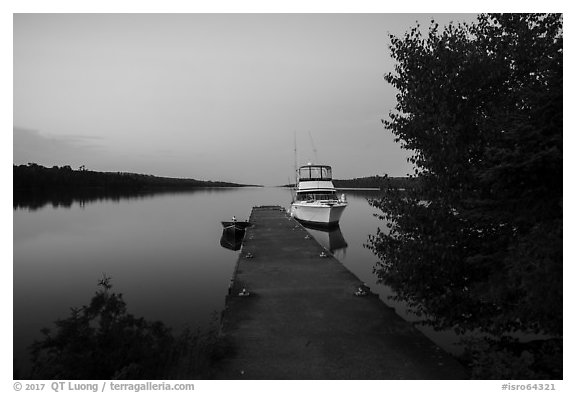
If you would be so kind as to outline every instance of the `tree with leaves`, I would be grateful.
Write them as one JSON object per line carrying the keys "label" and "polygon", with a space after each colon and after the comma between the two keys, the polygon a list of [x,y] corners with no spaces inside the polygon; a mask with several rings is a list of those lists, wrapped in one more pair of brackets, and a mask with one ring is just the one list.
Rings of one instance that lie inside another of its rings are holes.
{"label": "tree with leaves", "polygon": [[404,191],[389,189],[383,198],[370,202],[382,211],[380,218],[386,220],[389,231],[380,231],[370,237],[368,247],[380,258],[375,270],[379,278],[438,329],[454,329],[459,333],[478,330],[500,337],[514,331],[535,332],[557,338],[562,336],[562,97],[563,60],[562,16],[557,14],[480,15],[474,24],[451,24],[442,30],[434,20],[425,36],[418,25],[402,37],[390,36],[392,57],[396,60],[395,70],[384,77],[397,91],[397,105],[384,124],[402,146],[410,151],[418,186]]}
{"label": "tree with leaves", "polygon": [[91,300],[89,305],[71,309],[71,315],[67,318],[56,321],[54,329],[42,329],[43,339],[34,342],[31,348],[33,368],[30,378],[35,379],[183,379],[209,376],[217,338],[215,330],[203,334],[185,329],[180,335],[174,335],[168,327],[160,321],[151,322],[128,313],[127,306],[121,294],[112,291],[111,278],[104,276],[98,283],[99,289]]}

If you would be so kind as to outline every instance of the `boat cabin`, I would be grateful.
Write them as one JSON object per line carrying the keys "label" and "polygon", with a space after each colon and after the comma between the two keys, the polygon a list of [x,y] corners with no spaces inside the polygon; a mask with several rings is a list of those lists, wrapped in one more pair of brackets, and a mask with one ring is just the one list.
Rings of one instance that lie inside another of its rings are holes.
{"label": "boat cabin", "polygon": [[298,173],[299,181],[332,181],[332,170],[330,166],[320,165],[306,165],[299,168]]}

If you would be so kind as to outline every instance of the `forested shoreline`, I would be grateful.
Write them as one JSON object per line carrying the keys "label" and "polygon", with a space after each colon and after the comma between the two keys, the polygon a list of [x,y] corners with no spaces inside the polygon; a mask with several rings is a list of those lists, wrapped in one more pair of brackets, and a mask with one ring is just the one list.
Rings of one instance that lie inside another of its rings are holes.
{"label": "forested shoreline", "polygon": [[[44,191],[58,191],[88,188],[98,188],[111,191],[169,189],[185,189],[205,187],[240,187],[259,186],[219,181],[209,181],[186,178],[175,178],[125,172],[102,172],[86,170],[83,166],[76,170],[67,165],[59,167],[55,166],[49,168],[35,163],[30,163],[26,165],[13,165],[13,190],[37,189]],[[334,179],[333,183],[336,188],[376,188],[384,190],[389,188],[402,189],[410,189],[417,186],[418,180],[413,177],[394,177],[376,175],[372,176],[349,179]],[[294,184],[284,185],[291,188]]]}
{"label": "forested shoreline", "polygon": [[349,179],[334,179],[333,183],[336,188],[377,188],[383,190],[391,188],[396,189],[411,189],[417,186],[418,180],[412,177],[392,177],[375,175],[375,176]]}
{"label": "forested shoreline", "polygon": [[141,174],[121,172],[101,172],[86,170],[83,166],[76,170],[67,165],[59,167],[55,166],[49,168],[33,163],[26,165],[13,165],[13,190],[20,190],[33,189],[46,191],[59,189],[64,190],[90,188],[106,190],[141,190],[164,189],[189,189],[203,187],[244,187],[249,185],[218,181],[207,181],[185,178],[172,178]]}

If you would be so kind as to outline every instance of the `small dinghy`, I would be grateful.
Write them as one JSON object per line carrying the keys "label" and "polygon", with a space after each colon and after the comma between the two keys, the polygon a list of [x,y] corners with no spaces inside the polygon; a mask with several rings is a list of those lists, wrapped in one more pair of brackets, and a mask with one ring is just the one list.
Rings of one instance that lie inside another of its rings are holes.
{"label": "small dinghy", "polygon": [[233,221],[223,221],[221,222],[223,227],[225,231],[228,231],[236,233],[241,232],[243,233],[248,226],[249,228],[252,224],[250,222],[246,221],[237,221],[234,216],[232,220]]}
{"label": "small dinghy", "polygon": [[246,228],[252,225],[249,221],[237,221],[234,216],[231,221],[222,221],[221,223],[223,227],[222,235],[220,243],[222,247],[232,250],[236,251],[241,248],[242,243],[245,233]]}

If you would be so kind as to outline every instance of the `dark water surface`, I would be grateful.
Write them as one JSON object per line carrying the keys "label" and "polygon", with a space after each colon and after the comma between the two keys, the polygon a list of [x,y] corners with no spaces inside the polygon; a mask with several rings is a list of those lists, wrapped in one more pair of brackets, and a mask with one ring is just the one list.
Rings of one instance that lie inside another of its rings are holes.
{"label": "dark water surface", "polygon": [[[70,308],[88,304],[103,273],[112,277],[113,290],[123,294],[130,314],[150,320],[160,320],[177,332],[185,327],[205,327],[222,311],[227,290],[239,252],[222,247],[220,243],[222,232],[220,221],[229,219],[234,215],[241,220],[248,219],[252,206],[277,204],[288,209],[291,199],[290,190],[278,188],[242,188],[238,189],[204,189],[184,192],[153,194],[115,198],[93,198],[83,202],[67,200],[66,204],[50,203],[19,204],[14,210],[13,221],[14,245],[14,365],[24,372],[28,369],[28,348],[34,339],[40,339],[42,327],[52,327],[55,320],[69,316]],[[386,298],[393,293],[388,288],[376,284],[376,278],[372,272],[377,259],[365,246],[369,234],[375,234],[378,226],[385,230],[385,224],[372,216],[378,211],[368,205],[366,198],[378,196],[378,192],[358,191],[345,191],[349,204],[342,217],[339,231],[327,232],[309,229],[313,236],[324,246],[331,249],[339,260],[377,293],[405,319],[415,320],[402,304],[393,303]],[[423,332],[445,349],[457,354],[456,336],[450,332],[436,332],[425,328]]]}

